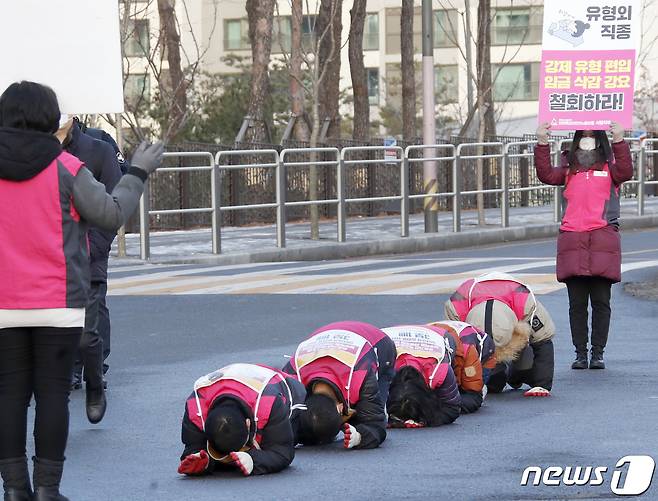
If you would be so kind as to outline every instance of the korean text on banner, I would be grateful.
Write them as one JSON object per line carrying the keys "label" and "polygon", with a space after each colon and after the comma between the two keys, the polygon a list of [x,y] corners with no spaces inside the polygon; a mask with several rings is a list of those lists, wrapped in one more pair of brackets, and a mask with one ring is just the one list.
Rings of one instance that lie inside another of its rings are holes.
{"label": "korean text on banner", "polygon": [[540,78],[539,122],[549,122],[554,130],[590,129],[595,130],[608,129],[611,121],[618,121],[624,128],[632,128],[636,51],[636,46],[639,42],[641,6],[639,0],[612,0],[603,2],[592,0],[577,2],[570,0],[552,0],[544,5],[543,45]]}
{"label": "korean text on banner", "polygon": [[4,48],[0,53],[0,94],[13,82],[28,80],[48,85],[56,92],[62,113],[74,114],[113,113],[123,111],[123,86],[119,18],[119,3],[115,0],[21,0],[0,3],[0,46]]}

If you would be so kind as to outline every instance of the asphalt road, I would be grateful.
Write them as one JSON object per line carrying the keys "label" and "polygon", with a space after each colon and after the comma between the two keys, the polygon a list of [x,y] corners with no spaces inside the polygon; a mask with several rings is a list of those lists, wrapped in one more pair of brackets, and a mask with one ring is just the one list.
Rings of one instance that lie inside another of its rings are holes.
{"label": "asphalt road", "polygon": [[[281,366],[299,340],[324,323],[348,319],[361,320],[383,326],[440,319],[447,293],[427,294],[364,293],[360,295],[316,292],[240,294],[226,293],[202,294],[115,295],[110,298],[113,332],[108,414],[101,424],[94,426],[85,421],[83,392],[74,392],[71,403],[71,427],[62,492],[75,501],[260,499],[264,500],[331,499],[453,499],[457,500],[612,499],[610,481],[616,461],[623,456],[647,454],[658,460],[658,392],[656,319],[658,315],[658,302],[634,298],[617,285],[613,289],[613,315],[605,371],[570,371],[573,352],[570,340],[566,289],[550,286],[539,297],[551,313],[557,326],[554,395],[545,399],[525,399],[518,390],[488,397],[479,413],[460,417],[455,424],[436,429],[392,430],[381,448],[369,451],[344,451],[338,443],[325,448],[300,448],[291,467],[280,474],[249,478],[234,473],[193,479],[176,474],[180,448],[180,423],[185,401],[197,377],[231,362],[257,362]],[[542,277],[553,272],[544,262],[554,255],[555,241],[541,241],[382,259],[380,264],[354,260],[339,272],[348,275],[366,270],[386,273],[386,269],[442,262],[441,275],[536,260],[540,266],[522,270]],[[522,471],[531,466],[607,466],[606,481],[600,486],[520,486]],[[648,280],[658,274],[658,230],[623,234],[624,263],[638,263],[637,268],[624,273],[624,282]],[[244,273],[287,267],[263,264],[204,273],[240,281]],[[166,268],[114,268],[113,279],[145,278]],[[643,499],[658,499],[658,479]],[[301,263],[293,278],[304,275],[304,268],[319,263]],[[338,271],[331,266],[317,273],[328,276]],[[195,267],[177,268],[193,274]],[[476,263],[465,259],[486,258]],[[431,266],[422,273],[433,273]]]}

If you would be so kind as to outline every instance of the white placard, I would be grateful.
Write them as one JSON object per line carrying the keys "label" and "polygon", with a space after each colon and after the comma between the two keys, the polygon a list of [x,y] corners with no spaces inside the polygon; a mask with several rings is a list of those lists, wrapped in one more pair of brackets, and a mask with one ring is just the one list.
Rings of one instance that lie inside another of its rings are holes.
{"label": "white placard", "polygon": [[638,0],[552,0],[544,3],[543,50],[576,50],[585,51],[630,50],[638,49],[641,33],[642,3]]}
{"label": "white placard", "polygon": [[118,0],[20,0],[0,2],[0,86],[0,94],[13,82],[27,80],[43,83],[53,88],[57,94],[62,113],[77,114],[106,113],[123,112],[123,89]]}

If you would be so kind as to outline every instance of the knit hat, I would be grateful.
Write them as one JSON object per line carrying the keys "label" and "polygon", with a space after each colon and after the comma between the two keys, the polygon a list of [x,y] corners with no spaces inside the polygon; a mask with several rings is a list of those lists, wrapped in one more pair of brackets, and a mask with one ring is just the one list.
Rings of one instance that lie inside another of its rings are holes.
{"label": "knit hat", "polygon": [[506,304],[497,300],[490,299],[473,307],[466,317],[466,322],[484,331],[493,337],[496,348],[496,358],[498,362],[514,360],[523,348],[529,343],[530,326],[527,322],[519,321],[513,310]]}

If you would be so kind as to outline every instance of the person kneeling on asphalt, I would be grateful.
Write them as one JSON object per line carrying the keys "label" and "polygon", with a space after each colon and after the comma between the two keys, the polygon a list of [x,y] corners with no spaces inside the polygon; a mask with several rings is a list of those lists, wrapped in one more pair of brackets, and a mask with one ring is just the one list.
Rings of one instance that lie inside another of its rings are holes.
{"label": "person kneeling on asphalt", "polygon": [[468,280],[461,284],[445,304],[445,314],[448,319],[468,322],[492,336],[496,347],[495,354],[497,365],[489,377],[487,384],[488,392],[502,392],[508,382],[515,390],[527,383],[531,388],[523,394],[529,397],[549,396],[552,386],[554,367],[554,351],[552,339],[555,333],[555,326],[549,314],[526,285],[506,273],[490,273]]}
{"label": "person kneeling on asphalt", "polygon": [[348,449],[369,449],[378,447],[386,438],[386,423],[385,402],[396,356],[395,347],[391,339],[378,328],[362,322],[345,321],[333,323],[317,330],[306,340],[299,345],[294,356],[283,370],[296,376],[307,389],[306,410],[300,414],[299,442],[306,445],[320,445],[332,442],[342,428],[344,436],[343,446]]}
{"label": "person kneeling on asphalt", "polygon": [[462,322],[446,320],[429,324],[430,326],[443,330],[452,350],[452,366],[456,377],[461,399],[461,410],[462,414],[476,412],[481,406],[486,394],[485,385],[489,374],[496,364],[494,354],[495,346],[492,337],[469,324]]}
{"label": "person kneeling on asphalt", "polygon": [[449,346],[443,330],[431,326],[405,325],[383,329],[395,343],[398,355],[395,364],[396,373],[391,384],[387,407],[389,414],[389,426],[397,428],[414,428],[438,426],[451,423],[460,415],[461,400],[457,385],[457,380],[452,368]]}
{"label": "person kneeling on asphalt", "polygon": [[289,466],[294,458],[295,432],[299,409],[305,398],[305,390],[299,382],[278,370],[260,365],[237,363],[226,366],[195,381],[194,390],[187,401],[182,423],[182,440],[184,447],[178,472],[187,475],[202,475],[225,469],[239,469],[245,476],[279,472]]}

